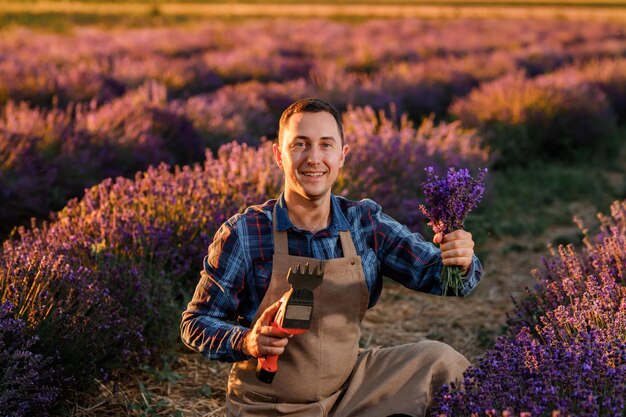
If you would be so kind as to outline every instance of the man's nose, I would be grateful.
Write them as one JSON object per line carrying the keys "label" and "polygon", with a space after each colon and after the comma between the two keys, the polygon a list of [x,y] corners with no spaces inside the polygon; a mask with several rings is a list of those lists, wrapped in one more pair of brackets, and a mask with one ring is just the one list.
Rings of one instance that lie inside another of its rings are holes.
{"label": "man's nose", "polygon": [[316,147],[311,147],[308,153],[308,155],[307,162],[312,165],[315,165],[321,162],[321,151]]}

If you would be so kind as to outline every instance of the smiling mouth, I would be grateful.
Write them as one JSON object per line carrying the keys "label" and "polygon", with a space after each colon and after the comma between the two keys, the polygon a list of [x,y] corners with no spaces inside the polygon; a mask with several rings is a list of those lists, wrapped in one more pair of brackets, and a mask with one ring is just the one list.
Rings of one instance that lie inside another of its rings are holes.
{"label": "smiling mouth", "polygon": [[302,175],[308,177],[313,178],[317,178],[321,177],[326,173],[320,172],[301,172]]}

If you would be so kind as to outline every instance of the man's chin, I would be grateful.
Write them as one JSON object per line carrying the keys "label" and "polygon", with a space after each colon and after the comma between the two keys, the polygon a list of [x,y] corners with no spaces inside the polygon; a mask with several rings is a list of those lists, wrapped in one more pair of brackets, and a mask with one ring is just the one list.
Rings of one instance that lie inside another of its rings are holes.
{"label": "man's chin", "polygon": [[298,189],[292,189],[291,191],[287,191],[287,194],[290,194],[293,198],[311,202],[318,202],[323,200],[329,198],[330,193],[331,189],[317,189],[319,190],[311,189],[306,189],[300,188]]}
{"label": "man's chin", "polygon": [[327,190],[326,191],[318,192],[306,192],[306,190],[303,194],[304,198],[310,201],[317,201],[322,200],[328,197],[331,191]]}

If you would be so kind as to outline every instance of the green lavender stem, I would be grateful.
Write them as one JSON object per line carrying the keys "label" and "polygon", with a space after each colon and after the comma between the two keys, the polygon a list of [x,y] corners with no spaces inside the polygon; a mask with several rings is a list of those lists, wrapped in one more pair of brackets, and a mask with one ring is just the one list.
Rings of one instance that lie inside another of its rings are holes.
{"label": "green lavender stem", "polygon": [[461,267],[457,266],[452,266],[444,265],[442,269],[441,276],[443,287],[443,296],[447,295],[449,289],[452,289],[455,295],[458,296],[461,288],[463,284],[462,271]]}

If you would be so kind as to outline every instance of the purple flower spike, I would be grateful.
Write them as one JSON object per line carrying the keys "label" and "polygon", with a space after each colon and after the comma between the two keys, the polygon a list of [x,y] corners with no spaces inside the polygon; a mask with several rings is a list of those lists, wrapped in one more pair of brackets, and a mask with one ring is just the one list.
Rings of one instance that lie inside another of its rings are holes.
{"label": "purple flower spike", "polygon": [[[432,166],[426,167],[427,179],[420,185],[426,197],[426,204],[418,206],[422,212],[429,220],[428,225],[432,227],[435,233],[444,235],[458,229],[463,229],[466,216],[471,210],[477,206],[481,199],[485,190],[484,181],[488,169],[480,169],[476,179],[472,178],[467,169],[457,169],[450,167],[445,177],[439,177]],[[445,296],[448,288],[452,288],[456,296],[462,284],[461,271],[459,267],[449,267],[444,265],[441,276]]]}
{"label": "purple flower spike", "polygon": [[426,167],[427,179],[420,185],[426,197],[426,205],[420,205],[420,210],[429,220],[429,224],[436,233],[446,234],[463,228],[464,220],[469,212],[476,207],[482,198],[485,189],[484,182],[487,169],[480,169],[476,179],[471,177],[467,169],[461,169],[449,168],[447,176],[442,178],[437,175],[433,167]]}

